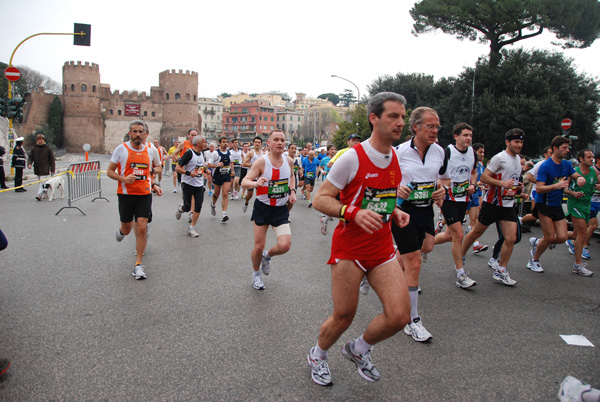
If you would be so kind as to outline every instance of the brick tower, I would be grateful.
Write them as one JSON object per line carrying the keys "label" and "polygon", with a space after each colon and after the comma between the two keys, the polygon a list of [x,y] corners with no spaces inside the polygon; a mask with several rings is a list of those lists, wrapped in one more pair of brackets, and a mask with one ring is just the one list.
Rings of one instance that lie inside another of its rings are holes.
{"label": "brick tower", "polygon": [[190,128],[197,128],[201,127],[201,121],[198,112],[198,104],[197,100],[198,90],[198,73],[189,70],[176,72],[173,70],[167,70],[159,73],[159,86],[163,92],[163,114],[162,112],[163,126],[161,132],[161,144],[164,139],[169,139],[174,137],[185,136]]}
{"label": "brick tower", "polygon": [[100,107],[100,79],[99,68],[97,64],[87,62],[83,65],[80,61],[76,62],[70,61],[63,64],[63,122],[64,146],[67,152],[81,153],[83,144],[87,143],[91,145],[91,151],[95,153],[104,153],[104,125]]}

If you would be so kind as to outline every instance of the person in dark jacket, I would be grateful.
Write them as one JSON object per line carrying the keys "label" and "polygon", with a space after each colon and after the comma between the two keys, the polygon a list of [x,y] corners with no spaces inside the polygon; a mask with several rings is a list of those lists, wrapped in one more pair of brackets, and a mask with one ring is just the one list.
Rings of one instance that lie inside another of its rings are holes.
{"label": "person in dark jacket", "polygon": [[6,152],[5,148],[1,146],[0,147],[0,189],[8,189],[8,188],[5,183],[5,174],[4,167],[3,162],[4,164],[4,159],[3,159]]}
{"label": "person in dark jacket", "polygon": [[22,147],[24,139],[24,137],[20,137],[15,140],[16,144],[13,150],[13,154],[11,162],[11,167],[15,168],[15,175],[14,182],[15,192],[25,192],[28,191],[20,186],[22,186],[23,174],[26,164],[26,159],[27,155]]}
{"label": "person in dark jacket", "polygon": [[33,164],[34,174],[38,176],[38,180],[40,181],[36,200],[41,201],[44,189],[42,180],[46,179],[50,175],[54,175],[55,171],[55,158],[53,152],[50,147],[46,144],[44,135],[39,133],[36,137],[36,144],[30,152],[28,162],[28,167],[30,170]]}

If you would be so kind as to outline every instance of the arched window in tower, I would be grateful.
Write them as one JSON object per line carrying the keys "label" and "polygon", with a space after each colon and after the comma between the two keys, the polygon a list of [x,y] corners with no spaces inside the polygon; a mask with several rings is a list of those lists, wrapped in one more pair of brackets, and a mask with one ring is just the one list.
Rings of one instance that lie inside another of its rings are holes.
{"label": "arched window in tower", "polygon": [[186,94],[186,100],[189,101],[190,99],[190,95],[188,94]]}
{"label": "arched window in tower", "polygon": [[180,97],[180,93],[175,93],[175,100],[180,100],[181,96]]}
{"label": "arched window in tower", "polygon": [[81,86],[81,92],[87,92],[87,85],[83,84]]}
{"label": "arched window in tower", "polygon": [[168,92],[166,95],[166,100],[169,100],[170,98],[170,96]]}
{"label": "arched window in tower", "polygon": [[118,110],[118,115],[121,116],[122,115],[122,111],[120,110]]}
{"label": "arched window in tower", "polygon": [[109,112],[110,115],[113,115],[114,111],[113,113],[113,109],[110,109]]}
{"label": "arched window in tower", "polygon": [[194,102],[198,101],[197,100],[197,98],[195,94],[194,96],[193,99],[194,97]]}
{"label": "arched window in tower", "polygon": [[146,118],[147,115],[147,111],[144,111],[144,115]]}
{"label": "arched window in tower", "polygon": [[75,91],[75,85],[73,84],[71,84],[71,91]]}
{"label": "arched window in tower", "polygon": [[64,88],[64,92],[68,91],[67,90],[67,86],[65,83]]}
{"label": "arched window in tower", "polygon": [[97,89],[95,85],[92,87],[92,92],[95,93]]}
{"label": "arched window in tower", "polygon": [[152,117],[155,117],[156,115],[156,114],[154,111],[151,113]]}

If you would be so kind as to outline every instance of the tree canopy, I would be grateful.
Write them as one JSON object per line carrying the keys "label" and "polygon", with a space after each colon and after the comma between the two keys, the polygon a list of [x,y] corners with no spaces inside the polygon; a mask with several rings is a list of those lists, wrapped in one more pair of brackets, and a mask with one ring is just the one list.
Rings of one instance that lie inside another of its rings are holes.
{"label": "tree canopy", "polygon": [[[53,94],[61,94],[61,84],[42,74],[36,70],[33,70],[25,66],[17,66],[21,73],[21,79],[15,83],[13,83],[13,96],[19,95],[24,96],[32,92],[40,86],[44,87],[44,91]],[[2,73],[0,77],[0,97],[7,98],[8,94],[8,82]],[[1,61],[0,64],[0,71],[3,71],[9,66]]]}
{"label": "tree canopy", "polygon": [[490,48],[489,61],[492,66],[496,66],[500,61],[502,47],[539,35],[545,30],[552,32],[559,41],[555,43],[565,48],[587,48],[600,36],[600,3],[596,0],[501,0],[422,0],[414,5],[410,12],[414,21],[412,33],[416,35],[438,30],[455,36],[459,39],[478,40],[482,43],[489,43]]}
{"label": "tree canopy", "polygon": [[337,105],[340,101],[340,96],[332,93],[325,93],[320,95],[316,98],[325,99],[330,101],[335,105]]}

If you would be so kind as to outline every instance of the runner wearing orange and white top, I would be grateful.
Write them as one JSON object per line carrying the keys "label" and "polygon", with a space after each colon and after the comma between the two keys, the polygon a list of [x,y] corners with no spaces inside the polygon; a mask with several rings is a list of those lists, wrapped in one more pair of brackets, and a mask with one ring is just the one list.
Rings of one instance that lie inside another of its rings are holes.
{"label": "runner wearing orange and white top", "polygon": [[[157,173],[158,179],[157,183],[160,183],[162,179],[162,171],[164,171],[165,163],[165,162],[167,158],[167,152],[165,148],[161,146],[159,141],[160,140],[156,139],[154,141],[154,145],[157,150],[161,165],[161,172]],[[167,174],[167,172],[165,172],[165,177]]]}
{"label": "runner wearing orange and white top", "polygon": [[142,260],[147,241],[146,227],[151,213],[152,199],[151,191],[155,190],[158,196],[162,195],[161,187],[152,181],[152,174],[161,170],[161,166],[153,161],[153,150],[144,144],[145,125],[143,121],[135,120],[129,124],[129,141],[118,146],[113,153],[107,171],[107,176],[114,180],[118,181],[119,212],[121,225],[116,234],[116,238],[119,242],[132,231],[135,216],[138,227],[136,234],[136,252],[137,257],[132,274],[137,279],[146,279]]}

